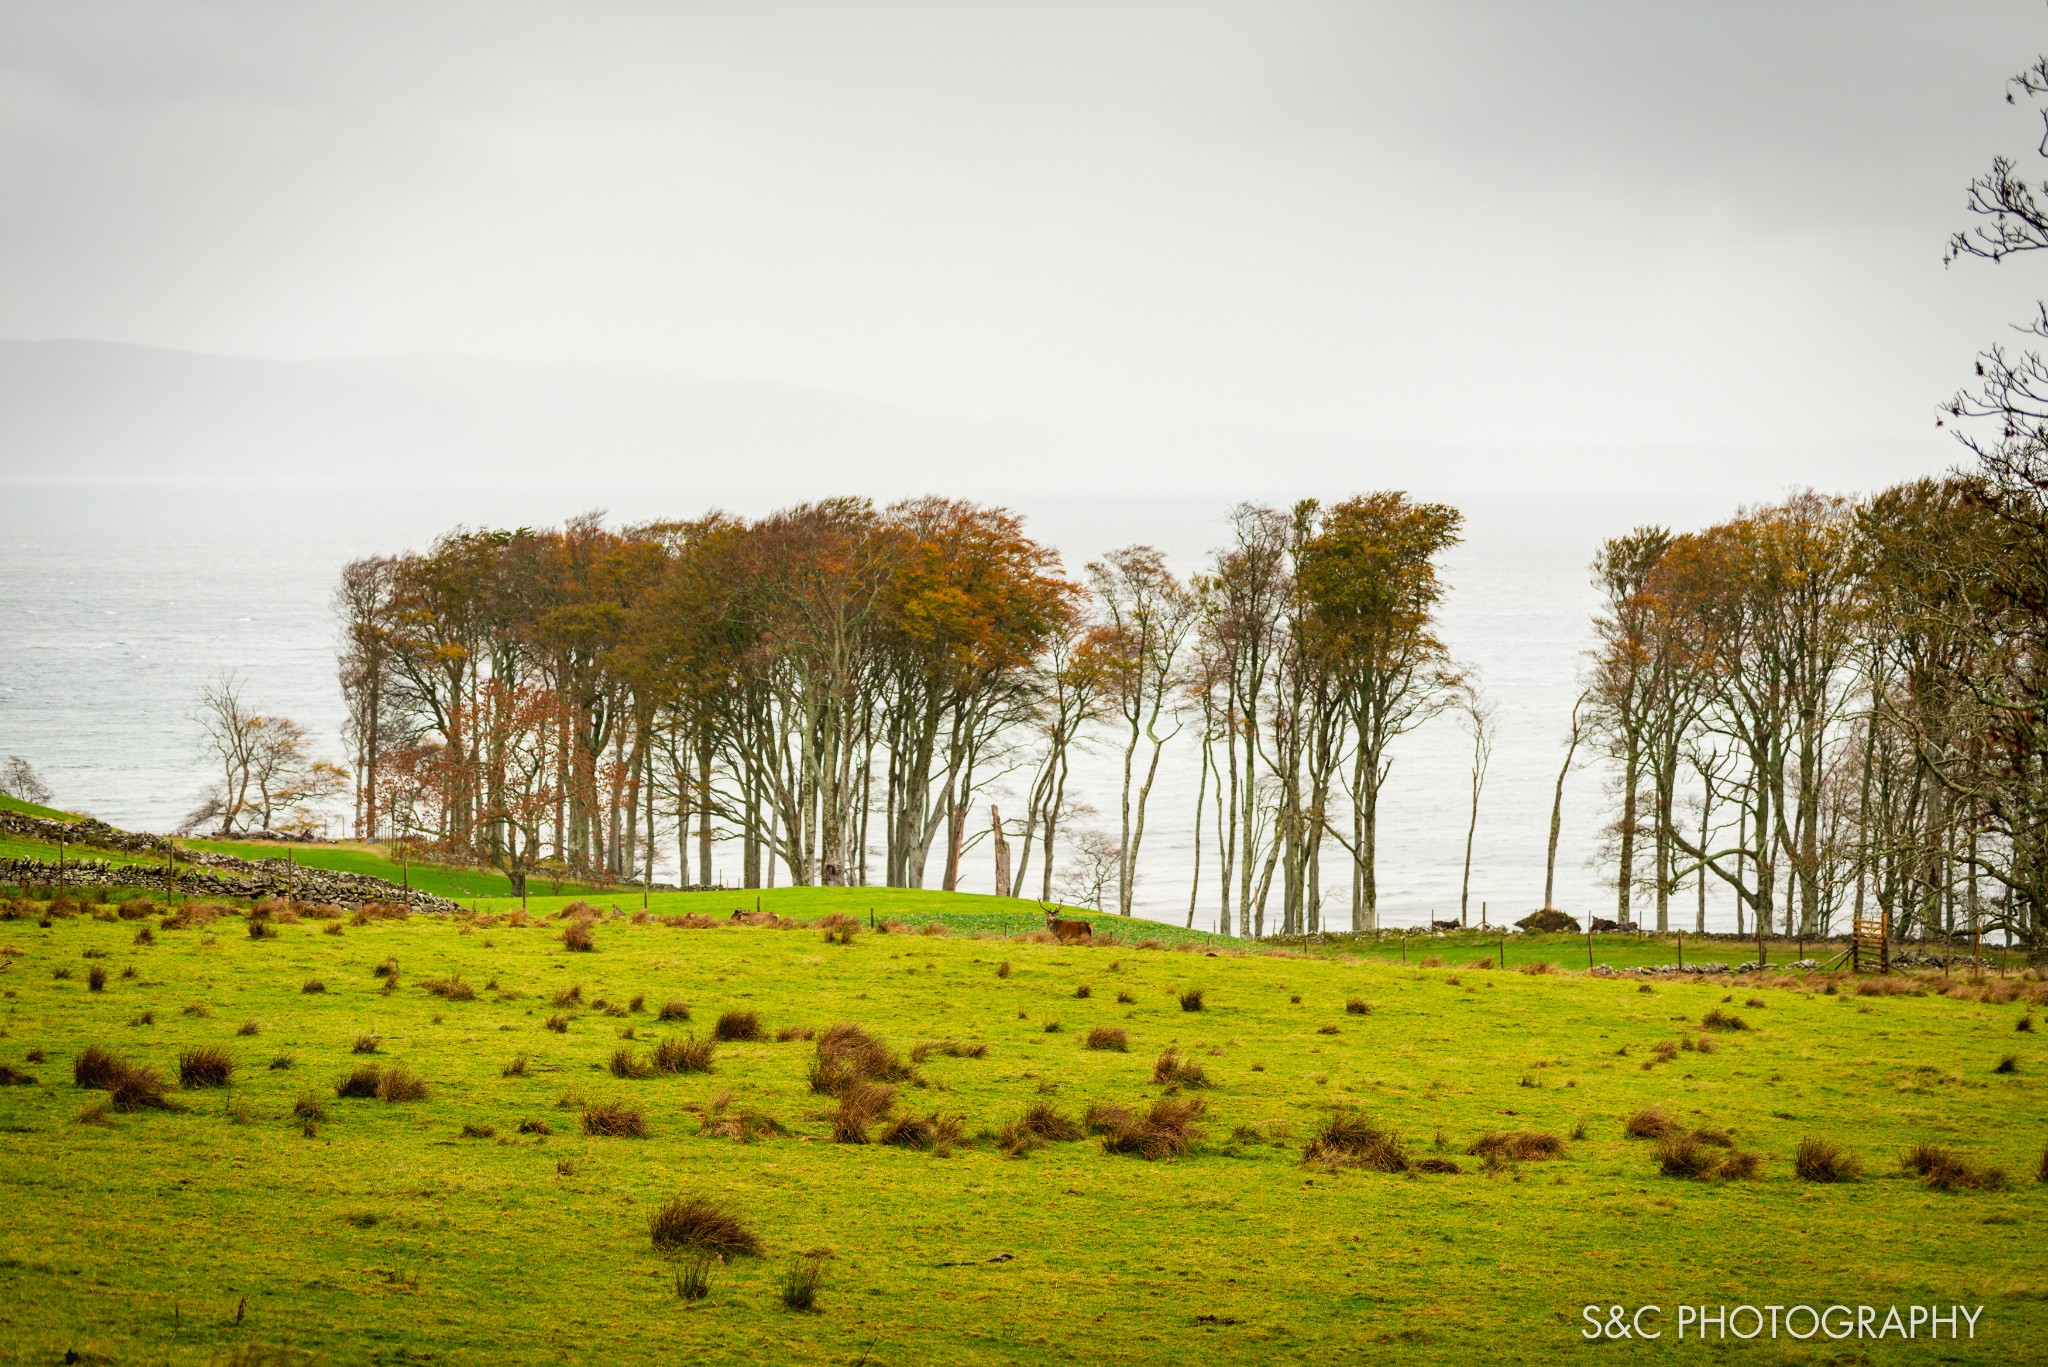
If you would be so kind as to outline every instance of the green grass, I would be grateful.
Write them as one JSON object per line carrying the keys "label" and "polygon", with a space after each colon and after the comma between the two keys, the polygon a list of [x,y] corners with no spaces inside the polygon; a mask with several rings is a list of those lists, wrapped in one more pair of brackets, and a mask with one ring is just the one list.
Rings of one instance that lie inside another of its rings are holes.
{"label": "green grass", "polygon": [[[411,887],[437,895],[461,900],[511,897],[511,884],[503,874],[491,870],[445,866],[414,862],[408,868],[379,848],[359,843],[311,844],[233,840],[189,839],[180,841],[180,846],[252,860],[288,857],[307,867],[372,876],[400,884],[408,879]],[[591,885],[566,881],[561,887],[564,894],[587,894],[595,890]],[[530,886],[544,889],[549,885],[535,879]]]}
{"label": "green grass", "polygon": [[[428,916],[325,933],[310,920],[254,942],[236,918],[134,944],[134,922],[0,922],[0,1060],[40,1080],[0,1090],[0,1358],[201,1363],[267,1345],[338,1361],[904,1363],[1523,1361],[1576,1357],[1585,1303],[1984,1304],[1977,1340],[1940,1348],[1940,1361],[2021,1361],[2048,1343],[2048,1281],[2037,1256],[2048,1191],[2030,1180],[2047,1131],[2048,1034],[2014,1031],[2024,1006],[1752,988],[1627,980],[1303,957],[1071,947],[951,935],[861,935],[839,946],[812,928],[683,930],[600,919],[593,954],[566,952],[557,921],[483,927]],[[1173,1044],[1214,1079],[1203,1136],[1181,1162],[1146,1163],[1081,1140],[1006,1159],[985,1141],[944,1156],[831,1142],[805,1042],[719,1045],[714,1072],[622,1080],[605,1068],[613,1050],[703,1031],[724,1010],[756,1011],[768,1029],[854,1020],[901,1050],[941,1037],[988,1045],[985,1058],[930,1056],[896,1111],[960,1114],[970,1137],[1044,1100],[1076,1116],[1092,1101],[1152,1102],[1154,1057]],[[71,1086],[71,1061],[90,1043],[175,1078],[181,1050],[221,1046],[241,1063],[230,1087],[177,1093],[185,1110],[78,1119],[99,1096]],[[706,1299],[677,1299],[678,1264],[649,1244],[648,1215],[673,1196],[706,1195],[758,1234],[766,1256],[712,1265]],[[1337,1104],[1359,1106],[1425,1156],[1438,1133],[1466,1173],[1418,1178],[1304,1166],[1302,1146]],[[1699,1184],[1660,1176],[1647,1143],[1622,1138],[1621,1118],[1651,1103],[1765,1156],[1758,1181]],[[761,902],[784,915],[838,910],[961,926],[1036,922],[1036,904],[930,893],[775,889]],[[1923,1140],[2010,1171],[2007,1191],[1935,1191],[1900,1173],[1899,1153]],[[1574,1131],[1564,1159],[1484,1171],[1463,1151],[1489,1130]],[[1790,1155],[1808,1134],[1837,1138],[1863,1159],[1866,1181],[1815,1187],[1793,1180]],[[406,1065],[433,1089],[426,1101],[339,1100],[335,1081],[362,1062]],[[724,1092],[791,1131],[752,1145],[698,1135],[701,1110]],[[564,1093],[640,1108],[646,1140],[583,1137]],[[780,1287],[793,1257],[827,1252],[817,1314],[784,1310]],[[1718,1006],[1755,1027],[1642,1068]],[[1928,1345],[1889,1340],[1832,1345],[1872,1362],[1934,1361]],[[730,912],[737,893],[658,896],[655,911]],[[1093,1025],[1125,1027],[1128,1054],[1084,1049]],[[441,1000],[422,984],[453,974],[477,988],[476,1001]],[[544,1028],[558,990],[582,987],[564,1034]],[[310,1092],[331,1118],[308,1139],[291,1111]],[[672,998],[692,1004],[690,1024],[657,1025],[654,1009]],[[1703,1362],[1710,1352],[1665,1338],[1659,1360]],[[588,1005],[639,995],[647,1010],[615,1018]],[[402,988],[385,997],[372,966],[397,959]],[[105,992],[86,990],[90,964],[109,969]],[[350,1053],[359,1034],[381,1038],[376,1056]],[[1176,1000],[1193,986],[1207,997],[1198,1014]]]}
{"label": "green grass", "polygon": [[16,812],[41,819],[68,822],[74,822],[84,819],[79,815],[0,794],[0,810]]}

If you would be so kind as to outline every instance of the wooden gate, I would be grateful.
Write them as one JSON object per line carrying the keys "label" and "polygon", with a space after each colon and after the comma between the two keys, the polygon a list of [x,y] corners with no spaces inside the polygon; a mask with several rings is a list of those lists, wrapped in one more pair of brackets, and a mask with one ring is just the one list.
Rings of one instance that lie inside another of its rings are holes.
{"label": "wooden gate", "polygon": [[1878,918],[1852,918],[1852,972],[1861,970],[1867,957],[1879,973],[1889,974],[1888,933],[1888,913],[1884,913]]}

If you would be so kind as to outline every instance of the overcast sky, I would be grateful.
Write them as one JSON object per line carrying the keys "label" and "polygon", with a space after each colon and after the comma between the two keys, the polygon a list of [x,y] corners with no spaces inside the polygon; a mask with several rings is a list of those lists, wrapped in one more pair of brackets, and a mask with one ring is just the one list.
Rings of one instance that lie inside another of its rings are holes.
{"label": "overcast sky", "polygon": [[2041,289],[2028,264],[1940,266],[1966,183],[1997,151],[2030,154],[2039,125],[2003,102],[2003,80],[2048,46],[2048,9],[2036,0],[1989,3],[1348,3],[753,3],[209,4],[15,0],[0,7],[0,338],[90,337],[275,359],[450,351],[524,359],[616,362],[823,386],[933,411],[1110,429],[1223,427],[1362,439],[1498,445],[1796,443],[1869,436],[1932,443],[1934,406]]}

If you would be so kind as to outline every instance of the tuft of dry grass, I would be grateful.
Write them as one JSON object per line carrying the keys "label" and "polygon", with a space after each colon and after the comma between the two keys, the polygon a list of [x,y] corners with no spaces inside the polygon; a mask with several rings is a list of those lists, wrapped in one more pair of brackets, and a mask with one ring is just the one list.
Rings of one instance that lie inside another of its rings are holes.
{"label": "tuft of dry grass", "polygon": [[620,1048],[613,1051],[608,1062],[608,1067],[613,1076],[625,1079],[637,1079],[653,1076],[654,1069],[640,1060],[631,1048]]}
{"label": "tuft of dry grass", "polygon": [[926,1118],[904,1117],[892,1122],[881,1134],[878,1142],[884,1145],[914,1149],[927,1152],[946,1152],[960,1142],[963,1123],[958,1116],[944,1116],[935,1111]]}
{"label": "tuft of dry grass", "polygon": [[815,1031],[809,1027],[797,1025],[787,1025],[777,1030],[774,1037],[777,1042],[808,1041],[815,1037]]}
{"label": "tuft of dry grass", "polygon": [[1006,960],[999,963],[995,971],[998,978],[1006,979],[1011,976],[1012,970],[1010,962]]}
{"label": "tuft of dry grass", "polygon": [[1700,1023],[1702,1030],[1722,1032],[1732,1032],[1745,1031],[1752,1028],[1739,1016],[1715,1007],[1703,1016]]}
{"label": "tuft of dry grass", "polygon": [[261,1028],[260,1023],[254,1020],[250,1020],[243,1023],[236,1032],[238,1036],[245,1037],[254,1036],[260,1033]]}
{"label": "tuft of dry grass", "polygon": [[474,988],[456,976],[452,975],[448,977],[422,980],[421,985],[430,995],[446,1000],[457,1001],[474,1001],[477,995]]}
{"label": "tuft of dry grass", "polygon": [[97,1045],[89,1045],[74,1060],[74,1082],[78,1087],[96,1090],[109,1090],[119,1078],[130,1070],[130,1066],[107,1049]]}
{"label": "tuft of dry grass", "polygon": [[1351,1167],[1386,1173],[1400,1173],[1408,1170],[1409,1162],[1404,1145],[1397,1135],[1381,1127],[1360,1111],[1338,1108],[1305,1146],[1302,1162],[1332,1169]]}
{"label": "tuft of dry grass", "polygon": [[800,1312],[809,1312],[815,1308],[816,1295],[822,1283],[823,1256],[816,1253],[794,1255],[790,1261],[781,1286],[781,1301],[786,1308]]}
{"label": "tuft of dry grass", "polygon": [[567,949],[573,952],[592,952],[597,948],[594,937],[587,921],[574,920],[566,924],[561,935],[562,942]]}
{"label": "tuft of dry grass", "polygon": [[1128,1033],[1123,1027],[1096,1026],[1089,1033],[1086,1039],[1086,1046],[1089,1050],[1123,1052],[1128,1052]]}
{"label": "tuft of dry grass", "polygon": [[1117,995],[1117,1003],[1121,1005],[1128,1005],[1135,1004],[1136,998],[1127,990],[1120,990]]}
{"label": "tuft of dry grass", "polygon": [[1172,1087],[1200,1089],[1212,1086],[1205,1071],[1198,1063],[1182,1058],[1176,1046],[1170,1046],[1156,1058],[1153,1074],[1154,1082]]}
{"label": "tuft of dry grass", "polygon": [[87,982],[89,991],[97,993],[104,991],[107,980],[107,974],[105,968],[99,964],[95,964],[89,969]]}
{"label": "tuft of dry grass", "polygon": [[708,1073],[713,1070],[714,1041],[707,1039],[700,1039],[692,1036],[682,1040],[664,1039],[657,1044],[651,1057],[652,1070],[663,1074]]}
{"label": "tuft of dry grass", "polygon": [[112,1108],[125,1114],[142,1110],[171,1110],[177,1108],[168,1095],[168,1086],[154,1069],[147,1066],[137,1066],[127,1070],[117,1079],[109,1090]]}
{"label": "tuft of dry grass", "polygon": [[352,1053],[359,1054],[372,1054],[378,1052],[381,1041],[379,1036],[368,1034],[360,1034],[354,1040],[352,1046]]}
{"label": "tuft of dry grass", "polygon": [[228,1086],[237,1066],[233,1058],[220,1048],[212,1046],[203,1046],[184,1051],[179,1057],[179,1077],[181,1088],[194,1089]]}
{"label": "tuft of dry grass", "polygon": [[528,1061],[524,1053],[514,1056],[504,1067],[501,1072],[501,1076],[508,1077],[521,1077],[526,1076]]}
{"label": "tuft of dry grass", "polygon": [[301,993],[310,995],[325,993],[326,989],[324,982],[318,979],[310,979],[302,984]]}
{"label": "tuft of dry grass", "polygon": [[720,1015],[713,1028],[712,1039],[722,1042],[758,1042],[763,1040],[765,1033],[757,1014],[750,1011],[729,1011]]}
{"label": "tuft of dry grass", "polygon": [[292,1114],[295,1118],[308,1122],[318,1123],[327,1121],[329,1117],[318,1097],[310,1093],[304,1093],[295,1102]]}
{"label": "tuft of dry grass", "polygon": [[1488,1132],[1467,1149],[1468,1154],[1485,1158],[1516,1161],[1542,1161],[1564,1157],[1566,1149],[1565,1141],[1558,1135],[1548,1132]]}
{"label": "tuft of dry grass", "polygon": [[866,1082],[898,1082],[909,1078],[910,1070],[883,1042],[851,1022],[841,1022],[830,1027],[817,1037],[816,1056],[809,1072],[809,1085],[814,1092],[838,1094],[855,1084]]}
{"label": "tuft of dry grass", "polygon": [[1198,1012],[1203,1010],[1205,1006],[1205,998],[1203,990],[1199,988],[1187,989],[1179,994],[1179,1006],[1185,1012]]}
{"label": "tuft of dry grass", "polygon": [[1204,1110],[1201,1098],[1163,1098],[1153,1104],[1142,1118],[1118,1106],[1092,1107],[1089,1113],[1090,1128],[1098,1130],[1105,1153],[1135,1154],[1149,1161],[1167,1161],[1185,1155],[1200,1132],[1196,1122]]}
{"label": "tuft of dry grass", "polygon": [[688,1003],[678,1000],[673,1000],[662,1004],[657,1013],[657,1021],[662,1022],[688,1022],[691,1018],[691,1010]]}
{"label": "tuft of dry grass", "polygon": [[1679,1133],[1682,1128],[1671,1116],[1660,1107],[1653,1106],[1633,1112],[1623,1121],[1623,1133],[1627,1138],[1658,1139]]}
{"label": "tuft of dry grass", "polygon": [[566,1013],[558,1012],[549,1016],[544,1022],[544,1028],[557,1033],[566,1033],[571,1019]]}
{"label": "tuft of dry grass", "polygon": [[473,1139],[490,1139],[496,1136],[496,1128],[488,1124],[472,1122],[465,1122],[458,1137]]}
{"label": "tuft of dry grass", "polygon": [[1800,1141],[1793,1159],[1794,1172],[1800,1180],[1817,1183],[1839,1183],[1857,1180],[1861,1175],[1861,1165],[1854,1155],[1834,1140],[1810,1135]]}
{"label": "tuft of dry grass", "polygon": [[389,1103],[420,1101],[431,1095],[426,1082],[403,1065],[395,1065],[383,1071],[377,1085],[376,1097]]}
{"label": "tuft of dry grass", "polygon": [[778,1120],[764,1112],[749,1108],[734,1108],[732,1093],[724,1092],[713,1099],[701,1116],[698,1133],[705,1136],[732,1140],[743,1143],[753,1143],[764,1137],[785,1135],[788,1131]]}
{"label": "tuft of dry grass", "polygon": [[1938,1190],[1972,1189],[1977,1190],[2003,1190],[2008,1184],[2007,1174],[2000,1168],[1975,1164],[1945,1146],[1923,1142],[1910,1148],[1902,1159],[1902,1166],[1922,1179],[1928,1186]]}
{"label": "tuft of dry grass", "polygon": [[833,1141],[838,1143],[863,1144],[868,1143],[868,1128],[885,1117],[896,1101],[896,1088],[866,1081],[853,1081],[838,1091],[839,1104],[830,1117]]}
{"label": "tuft of dry grass", "polygon": [[648,1138],[648,1127],[641,1112],[617,1102],[609,1102],[591,1106],[583,1110],[580,1117],[580,1126],[583,1134],[596,1137],[621,1137]]}
{"label": "tuft of dry grass", "polygon": [[1347,1014],[1362,1016],[1370,1015],[1373,1008],[1369,1003],[1357,997],[1353,997],[1347,1000],[1345,1008]]}
{"label": "tuft of dry grass", "polygon": [[1761,1156],[1736,1150],[1714,1143],[1716,1136],[1689,1132],[1668,1133],[1658,1140],[1656,1156],[1660,1171],[1670,1177],[1691,1180],[1719,1179],[1724,1180],[1748,1179],[1757,1176],[1761,1166]]}
{"label": "tuft of dry grass", "polygon": [[723,1257],[760,1256],[760,1241],[741,1221],[703,1198],[671,1198],[649,1217],[649,1239],[654,1247],[666,1253],[688,1250]]}
{"label": "tuft of dry grass", "polygon": [[382,1069],[375,1065],[363,1065],[356,1068],[337,1085],[336,1092],[338,1097],[346,1099],[362,1099],[376,1096],[382,1076]]}
{"label": "tuft of dry grass", "polygon": [[580,983],[559,988],[551,997],[551,1004],[558,1007],[567,1007],[583,1004],[583,993]]}
{"label": "tuft of dry grass", "polygon": [[2007,1054],[1995,1065],[1992,1071],[1996,1074],[2004,1075],[2018,1073],[2019,1061],[2017,1054]]}

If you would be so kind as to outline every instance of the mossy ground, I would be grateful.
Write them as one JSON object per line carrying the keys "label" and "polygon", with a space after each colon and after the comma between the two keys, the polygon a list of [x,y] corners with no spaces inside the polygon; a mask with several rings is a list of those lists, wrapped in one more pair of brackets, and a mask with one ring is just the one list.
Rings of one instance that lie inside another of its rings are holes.
{"label": "mossy ground", "polygon": [[[259,942],[235,916],[134,944],[138,922],[79,917],[0,922],[0,1059],[39,1081],[0,1089],[0,1355],[14,1361],[204,1361],[258,1344],[335,1361],[1169,1362],[1549,1359],[1579,1352],[1584,1303],[1983,1303],[1976,1342],[1941,1346],[1942,1360],[2017,1361],[2048,1348],[2048,1279],[2038,1260],[2048,1190],[2032,1181],[2048,1126],[2048,1034],[2015,1031],[2025,1005],[1660,982],[1312,958],[1049,945],[968,936],[974,924],[1029,924],[1029,905],[939,894],[791,888],[762,895],[767,910],[949,923],[949,935],[861,933],[842,946],[811,929],[685,929],[600,919],[592,954],[566,951],[557,921],[479,926],[433,917],[326,929],[310,919]],[[725,1010],[755,1011],[769,1030],[853,1020],[901,1050],[944,1037],[988,1045],[984,1058],[929,1056],[897,1111],[960,1114],[972,1136],[1043,1100],[1077,1116],[1093,1101],[1151,1102],[1153,1058],[1174,1044],[1211,1076],[1202,1138],[1184,1160],[1149,1164],[1081,1140],[1008,1159],[984,1142],[940,1155],[830,1142],[804,1041],[719,1045],[713,1073],[624,1080],[605,1069],[613,1050],[704,1030]],[[181,1049],[217,1044],[241,1063],[230,1088],[180,1093],[183,1111],[79,1118],[99,1096],[71,1085],[71,1060],[91,1043],[174,1076]],[[768,1255],[715,1267],[707,1300],[678,1300],[674,1265],[648,1243],[647,1215],[677,1194],[708,1196],[749,1223]],[[1622,1138],[1621,1118],[1654,1103],[1691,1125],[1717,1125],[1767,1161],[1759,1180],[1700,1184],[1660,1177],[1646,1143]],[[1302,1146],[1337,1104],[1356,1105],[1464,1175],[1411,1177],[1304,1166]],[[1925,1139],[2008,1169],[2008,1190],[1936,1192],[1899,1173],[1898,1153]],[[1575,1131],[1564,1158],[1485,1171],[1464,1149],[1488,1130]],[[425,1101],[338,1100],[335,1081],[363,1061],[409,1066],[433,1088]],[[1840,1187],[1798,1183],[1788,1160],[1810,1133],[1846,1142],[1871,1175]],[[723,1092],[791,1130],[753,1145],[698,1134],[702,1110]],[[624,1101],[646,1114],[648,1139],[584,1138],[564,1097]],[[784,1310],[776,1289],[791,1254],[829,1251],[817,1314]],[[1719,1005],[1753,1026],[1644,1068]],[[732,893],[657,897],[655,912],[729,912]],[[1927,1360],[1929,1345],[1839,1343],[1877,1361]],[[1130,1053],[1090,1052],[1082,1043],[1095,1024],[1128,1029]],[[472,1002],[430,996],[423,983],[453,974],[478,990]],[[582,988],[565,1034],[544,1028],[558,992]],[[333,1117],[306,1137],[292,1106],[308,1093]],[[1782,1341],[1743,1347],[1774,1361],[1823,1351]],[[372,967],[395,957],[402,987],[387,996]],[[689,1024],[655,1022],[670,999],[691,1004]],[[1680,1362],[1707,1354],[1665,1339],[1657,1351]],[[1178,994],[1198,986],[1205,1009],[1183,1012]]]}

